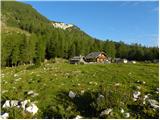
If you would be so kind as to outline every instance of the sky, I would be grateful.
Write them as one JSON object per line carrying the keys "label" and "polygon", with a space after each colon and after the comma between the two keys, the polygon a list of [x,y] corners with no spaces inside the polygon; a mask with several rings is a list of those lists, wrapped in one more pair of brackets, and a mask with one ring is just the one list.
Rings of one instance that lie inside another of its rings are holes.
{"label": "sky", "polygon": [[158,9],[159,11],[158,5],[158,1],[102,1],[87,1],[73,1],[68,2],[64,1],[35,1],[28,1],[24,3],[27,3],[31,5],[39,12],[50,20],[61,22],[74,24],[91,36],[98,39],[103,40],[109,39],[115,41],[122,41],[128,44],[136,43],[141,44],[147,46],[158,46],[158,33],[159,35],[158,26]]}

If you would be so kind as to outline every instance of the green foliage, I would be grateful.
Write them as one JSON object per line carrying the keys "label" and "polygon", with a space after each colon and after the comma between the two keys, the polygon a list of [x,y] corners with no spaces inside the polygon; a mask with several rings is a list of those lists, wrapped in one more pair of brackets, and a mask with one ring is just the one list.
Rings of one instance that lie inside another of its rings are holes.
{"label": "green foliage", "polygon": [[113,42],[109,41],[105,41],[103,49],[104,52],[107,53],[108,56],[114,58],[115,58],[116,53],[115,44]]}
{"label": "green foliage", "polygon": [[43,62],[45,58],[48,59],[53,59],[56,57],[64,58],[68,59],[76,55],[86,55],[90,52],[98,51],[102,51],[106,52],[107,56],[114,58],[116,57],[125,58],[132,60],[136,60],[141,61],[148,60],[152,61],[155,59],[159,59],[159,51],[158,47],[153,47],[147,48],[140,45],[135,44],[131,45],[124,44],[123,42],[115,42],[107,40],[108,41],[102,41],[91,37],[79,29],[78,27],[74,26],[65,30],[58,28],[54,28],[51,22],[46,18],[40,14],[31,6],[24,3],[12,1],[2,1],[2,22],[4,26],[2,30],[2,66],[16,66],[22,64],[34,63],[39,65]]}

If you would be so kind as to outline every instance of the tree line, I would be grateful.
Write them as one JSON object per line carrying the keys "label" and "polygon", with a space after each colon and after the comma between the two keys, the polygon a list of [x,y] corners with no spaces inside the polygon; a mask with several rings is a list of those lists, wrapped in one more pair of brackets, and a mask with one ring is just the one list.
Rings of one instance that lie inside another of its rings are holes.
{"label": "tree line", "polygon": [[[1,50],[1,66],[14,66],[31,63],[39,64],[46,59],[53,59],[57,57],[68,59],[74,56],[81,55],[86,55],[91,52],[98,51],[104,51],[108,56],[113,58],[117,57],[122,58],[126,58],[130,60],[137,60],[139,61],[159,59],[159,47],[147,47],[136,44],[128,45],[122,42],[116,42],[109,40],[104,41],[94,38],[93,38],[75,26],[66,30],[55,28],[51,25],[52,21],[50,21],[40,14],[34,9],[29,5],[23,3],[10,1],[8,2],[2,2],[2,22],[5,26],[6,29],[2,29]],[[10,30],[10,28],[15,28],[15,30]]]}

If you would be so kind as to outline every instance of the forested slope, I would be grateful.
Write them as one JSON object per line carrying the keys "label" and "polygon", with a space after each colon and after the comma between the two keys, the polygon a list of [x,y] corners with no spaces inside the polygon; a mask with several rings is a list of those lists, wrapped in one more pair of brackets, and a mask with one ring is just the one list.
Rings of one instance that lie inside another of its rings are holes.
{"label": "forested slope", "polygon": [[[76,55],[85,55],[93,51],[103,51],[107,53],[111,57],[118,57],[131,59],[138,60],[149,60],[158,59],[158,48],[156,47],[151,48],[143,47],[137,44],[131,45],[124,44],[123,42],[114,42],[109,40],[103,41],[93,38],[84,32],[76,26],[71,27],[65,30],[59,28],[55,28],[51,23],[57,21],[51,21],[46,18],[39,13],[30,5],[19,2],[8,1],[6,2],[2,1],[1,4],[2,12],[1,16],[2,32],[2,37],[1,41],[2,49],[1,47],[2,53],[1,61],[2,66],[16,66],[25,63],[34,63],[39,64],[44,61],[45,58],[48,59],[59,57],[68,59],[69,58]],[[54,15],[54,10],[53,13]]]}

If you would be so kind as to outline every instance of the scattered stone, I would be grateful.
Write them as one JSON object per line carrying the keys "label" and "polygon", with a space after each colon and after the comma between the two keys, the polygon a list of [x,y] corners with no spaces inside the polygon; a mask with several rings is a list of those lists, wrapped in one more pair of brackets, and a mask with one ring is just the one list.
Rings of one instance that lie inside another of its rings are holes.
{"label": "scattered stone", "polygon": [[131,75],[133,73],[129,72],[128,75]]}
{"label": "scattered stone", "polygon": [[69,92],[69,97],[73,99],[73,97],[74,99],[76,95],[77,94],[72,91]]}
{"label": "scattered stone", "polygon": [[95,78],[96,74],[96,73],[94,73],[93,75]]}
{"label": "scattered stone", "polygon": [[134,64],[136,64],[136,61],[130,61]]}
{"label": "scattered stone", "polygon": [[33,115],[37,113],[38,109],[38,107],[33,103],[31,103],[29,107],[26,108],[26,111],[33,114]]}
{"label": "scattered stone", "polygon": [[133,101],[137,101],[137,99],[135,98],[133,98]]}
{"label": "scattered stone", "polygon": [[140,83],[139,79],[138,81],[135,82]]}
{"label": "scattered stone", "polygon": [[100,94],[97,99],[97,101],[102,101],[100,100],[104,99],[104,96]]}
{"label": "scattered stone", "polygon": [[10,104],[10,100],[6,100],[2,107],[3,108],[7,108],[11,107]]}
{"label": "scattered stone", "polygon": [[150,99],[148,101],[151,106],[156,109],[158,109],[159,108],[159,104],[156,100]]}
{"label": "scattered stone", "polygon": [[25,100],[21,102],[21,106],[23,109],[24,111],[26,107],[26,106],[30,101],[31,100]]}
{"label": "scattered stone", "polygon": [[16,82],[22,79],[23,78],[19,78],[14,80],[16,81]]}
{"label": "scattered stone", "polygon": [[16,89],[16,87],[11,87],[14,89]]}
{"label": "scattered stone", "polygon": [[129,118],[130,117],[130,113],[126,113],[124,114],[125,118]]}
{"label": "scattered stone", "polygon": [[1,118],[4,119],[8,119],[9,115],[9,113],[3,113],[5,114],[1,114]]}
{"label": "scattered stone", "polygon": [[133,93],[133,97],[137,99],[139,96],[140,94],[141,96],[141,92],[137,91]]}
{"label": "scattered stone", "polygon": [[80,86],[79,82],[78,85],[79,86]]}
{"label": "scattered stone", "polygon": [[145,100],[150,97],[147,96],[149,95],[145,95],[143,99],[143,104],[146,104],[146,101]]}
{"label": "scattered stone", "polygon": [[115,83],[115,86],[120,86],[120,83]]}
{"label": "scattered stone", "polygon": [[90,84],[90,85],[94,83],[92,81],[88,83]]}
{"label": "scattered stone", "polygon": [[94,85],[97,85],[97,82],[94,82]]}
{"label": "scattered stone", "polygon": [[144,81],[141,83],[146,84],[146,82]]}
{"label": "scattered stone", "polygon": [[124,113],[124,109],[122,107],[121,109],[121,113]]}
{"label": "scattered stone", "polygon": [[83,117],[79,115],[78,115],[73,119],[82,119]]}
{"label": "scattered stone", "polygon": [[10,103],[10,107],[13,107],[18,106],[18,101],[16,100],[11,100]]}
{"label": "scattered stone", "polygon": [[9,91],[7,90],[2,90],[2,94],[6,93],[7,92]]}
{"label": "scattered stone", "polygon": [[156,93],[159,94],[159,88],[155,89],[157,90]]}
{"label": "scattered stone", "polygon": [[15,74],[14,73],[14,77],[17,77],[19,75]]}
{"label": "scattered stone", "polygon": [[5,81],[4,84],[7,84],[9,82]]}
{"label": "scattered stone", "polygon": [[29,90],[31,91],[28,91],[27,95],[30,95],[32,97],[38,96],[40,94],[33,92],[35,91]]}
{"label": "scattered stone", "polygon": [[141,88],[140,86],[136,86],[136,87],[139,91]]}
{"label": "scattered stone", "polygon": [[31,90],[29,91],[28,91],[27,95],[33,95],[34,93],[35,92]]}
{"label": "scattered stone", "polygon": [[84,94],[85,90],[81,90],[81,94]]}
{"label": "scattered stone", "polygon": [[101,112],[100,115],[100,116],[109,115],[112,111],[112,109],[110,108],[108,109],[107,109]]}
{"label": "scattered stone", "polygon": [[5,75],[3,74],[1,74],[2,79]]}
{"label": "scattered stone", "polygon": [[39,95],[38,93],[33,93],[35,94],[31,95],[31,97],[35,97]]}

